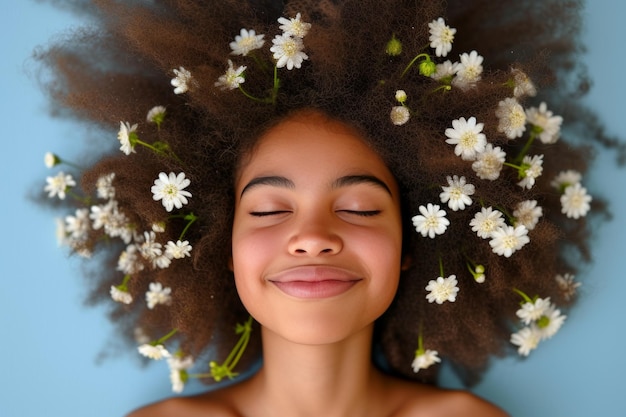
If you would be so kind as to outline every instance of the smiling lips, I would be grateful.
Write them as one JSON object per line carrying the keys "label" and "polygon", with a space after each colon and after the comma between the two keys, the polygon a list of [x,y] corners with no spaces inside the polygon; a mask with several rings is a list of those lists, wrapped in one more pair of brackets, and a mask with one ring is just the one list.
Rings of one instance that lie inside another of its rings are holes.
{"label": "smiling lips", "polygon": [[343,293],[363,279],[341,268],[325,266],[302,266],[300,267],[292,268],[275,275],[270,276],[267,280],[273,284],[279,289],[286,294],[298,298],[305,298],[311,299],[332,297]]}

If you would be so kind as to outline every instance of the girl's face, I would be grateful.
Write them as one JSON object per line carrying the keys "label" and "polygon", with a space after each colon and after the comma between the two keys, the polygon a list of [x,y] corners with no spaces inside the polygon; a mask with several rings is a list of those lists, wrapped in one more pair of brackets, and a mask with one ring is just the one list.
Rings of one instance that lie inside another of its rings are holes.
{"label": "girl's face", "polygon": [[280,123],[265,134],[240,169],[236,181],[236,198],[232,240],[232,266],[239,295],[250,313],[266,330],[298,343],[319,344],[336,342],[369,326],[386,310],[395,294],[400,276],[402,232],[400,205],[397,182],[379,156],[352,130],[345,125],[313,112],[295,116]]}

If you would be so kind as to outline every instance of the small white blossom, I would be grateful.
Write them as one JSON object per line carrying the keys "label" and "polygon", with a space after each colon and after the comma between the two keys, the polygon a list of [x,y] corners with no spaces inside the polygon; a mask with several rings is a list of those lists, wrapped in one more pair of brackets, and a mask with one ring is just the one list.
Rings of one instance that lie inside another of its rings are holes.
{"label": "small white blossom", "polygon": [[542,316],[538,319],[536,323],[539,330],[539,333],[542,340],[550,339],[555,334],[559,331],[563,324],[566,318],[552,303],[546,310]]}
{"label": "small white blossom", "polygon": [[523,328],[517,332],[512,334],[510,340],[512,344],[518,346],[518,354],[522,356],[528,356],[530,352],[536,348],[541,340],[541,337],[537,326],[533,324],[533,325]]}
{"label": "small white blossom", "polygon": [[188,203],[187,197],[191,197],[192,196],[190,192],[184,190],[190,183],[189,179],[185,178],[185,173],[183,172],[176,174],[170,171],[169,176],[163,172],[161,172],[151,188],[151,192],[153,193],[153,198],[155,201],[162,200],[163,205],[168,212],[172,211],[174,207],[180,209],[183,205]]}
{"label": "small white blossom", "polygon": [[455,275],[451,275],[447,278],[439,277],[435,280],[430,280],[428,284],[425,288],[429,293],[426,297],[430,303],[436,302],[437,304],[441,304],[447,301],[454,302],[458,293],[459,289],[457,285],[457,280]]}
{"label": "small white blossom", "polygon": [[537,90],[527,74],[520,70],[515,68],[511,68],[511,72],[513,76],[514,80],[514,88],[513,93],[514,97],[519,98],[525,96],[529,96],[533,97],[537,94]]}
{"label": "small white blossom", "polygon": [[397,90],[395,93],[395,99],[400,103],[404,103],[407,99],[407,95],[405,91],[406,90]]}
{"label": "small white blossom", "polygon": [[526,117],[527,121],[540,131],[539,136],[540,141],[545,144],[551,144],[557,142],[560,136],[560,131],[563,120],[562,116],[553,116],[552,111],[549,111],[545,102],[542,102],[539,107],[532,107],[526,110]]}
{"label": "small white blossom", "polygon": [[153,261],[157,258],[162,255],[162,245],[156,241],[156,236],[155,232],[152,231],[148,232],[144,232],[144,241],[140,244],[138,248],[142,256],[149,261]]}
{"label": "small white blossom", "polygon": [[506,158],[506,153],[499,147],[488,143],[482,152],[477,153],[476,159],[472,164],[472,168],[476,173],[479,178],[492,181],[497,179],[499,176]]}
{"label": "small white blossom", "polygon": [[430,36],[429,39],[431,48],[435,49],[435,55],[439,57],[444,57],[451,51],[455,33],[456,33],[456,29],[448,27],[443,18],[440,17],[436,20],[434,20],[428,24]]}
{"label": "small white blossom", "polygon": [[159,360],[171,357],[171,354],[167,350],[162,344],[153,345],[149,343],[138,346],[138,352],[142,355],[148,358],[155,360]]}
{"label": "small white blossom", "polygon": [[131,304],[133,300],[133,299],[130,293],[115,286],[111,286],[110,291],[111,298],[115,301],[120,303],[127,304]]}
{"label": "small white blossom", "polygon": [[141,263],[137,246],[134,244],[129,244],[126,248],[120,255],[118,258],[117,269],[125,274],[130,275],[134,274],[144,269],[143,263]]}
{"label": "small white blossom", "polygon": [[61,171],[55,176],[50,176],[46,178],[47,185],[44,187],[44,191],[48,192],[48,197],[52,198],[56,196],[61,200],[65,199],[66,191],[71,187],[75,186],[76,183],[72,176]]}
{"label": "small white blossom", "polygon": [[551,305],[551,302],[549,297],[545,298],[537,298],[531,302],[527,301],[522,304],[520,308],[516,312],[516,314],[520,319],[523,323],[527,325],[540,319],[540,317],[544,315]]}
{"label": "small white blossom", "polygon": [[441,203],[448,203],[448,207],[453,211],[464,210],[466,206],[473,204],[470,196],[474,194],[475,190],[474,185],[466,183],[466,180],[464,176],[459,177],[456,175],[452,176],[447,176],[448,186],[442,186],[443,191],[440,195]]}
{"label": "small white blossom", "polygon": [[484,239],[491,238],[492,233],[496,230],[505,226],[505,221],[502,212],[495,210],[491,207],[483,207],[479,213],[478,211],[470,222],[470,226],[472,227],[472,231],[476,232],[478,236]]}
{"label": "small white blossom", "polygon": [[151,225],[151,230],[155,232],[156,233],[161,233],[165,232],[166,228],[166,223],[164,222],[156,222]]}
{"label": "small white blossom", "polygon": [[493,231],[491,235],[491,239],[489,243],[494,253],[508,258],[516,251],[520,249],[531,240],[527,237],[528,230],[523,224],[515,227],[511,226],[507,226],[501,227]]}
{"label": "small white blossom", "polygon": [[82,241],[86,240],[88,232],[91,230],[89,218],[89,209],[85,208],[80,208],[76,210],[75,215],[70,215],[66,216],[65,221],[65,229],[66,233],[70,235],[72,239],[78,241]]}
{"label": "small white blossom", "polygon": [[444,61],[444,62],[437,64],[435,68],[435,72],[430,75],[430,77],[436,80],[441,80],[445,78],[452,78],[456,74],[458,63],[453,63],[449,60]]}
{"label": "small white blossom", "polygon": [[575,184],[579,183],[582,179],[582,175],[578,171],[572,170],[568,170],[560,172],[551,182],[551,186],[562,192],[568,187]]}
{"label": "small white blossom", "polygon": [[513,212],[513,215],[516,219],[516,224],[520,224],[525,226],[529,230],[533,230],[538,222],[539,218],[543,215],[542,207],[537,206],[537,200],[527,200],[519,203]]}
{"label": "small white blossom", "polygon": [[567,187],[566,187],[562,196],[561,194],[560,200],[562,207],[562,212],[569,218],[577,219],[586,216],[591,207],[590,204],[592,200],[591,196],[587,194],[587,190],[578,183]]}
{"label": "small white blossom", "polygon": [[120,149],[124,154],[129,155],[136,152],[134,148],[133,140],[131,140],[131,137],[136,135],[135,131],[136,132],[138,125],[133,123],[132,127],[129,122],[124,122],[120,121],[120,128],[118,132],[117,137],[120,143]]}
{"label": "small white blossom", "polygon": [[462,160],[474,160],[478,154],[484,151],[486,144],[486,138],[485,134],[481,133],[484,125],[483,123],[476,123],[476,117],[471,117],[467,120],[463,117],[452,121],[452,128],[445,129],[445,135],[447,136],[446,143],[456,145],[454,151],[457,156],[461,156]]}
{"label": "small white blossom", "polygon": [[151,108],[148,112],[146,116],[146,119],[148,123],[154,123],[158,125],[162,122],[164,118],[166,113],[166,108],[163,106],[159,105]]}
{"label": "small white blossom", "polygon": [[460,61],[456,66],[456,74],[452,84],[464,90],[474,87],[476,83],[480,80],[483,69],[482,65],[483,59],[476,51],[472,51],[469,53],[464,53],[460,55]]}
{"label": "small white blossom", "polygon": [[165,254],[169,257],[173,259],[181,259],[190,256],[190,254],[192,247],[187,240],[184,241],[178,240],[176,242],[168,241],[165,247]]}
{"label": "small white blossom", "polygon": [[572,299],[575,295],[577,291],[578,287],[580,287],[582,283],[574,281],[575,276],[568,273],[562,275],[558,274],[554,277],[565,299],[568,300]]}
{"label": "small white blossom", "polygon": [[512,139],[522,136],[526,128],[526,114],[523,108],[515,98],[507,98],[499,102],[499,103],[495,113],[499,120],[498,131],[504,133],[507,138]]}
{"label": "small white blossom", "polygon": [[191,73],[182,66],[177,69],[173,69],[174,75],[175,73],[175,78],[171,79],[171,85],[175,87],[174,92],[176,94],[183,94],[189,90],[193,83],[193,79]]}
{"label": "small white blossom", "polygon": [[172,386],[172,391],[176,393],[180,393],[184,390],[184,386],[188,379],[188,371],[194,364],[193,358],[189,356],[182,358],[176,355],[167,359],[170,370],[170,379]]}
{"label": "small white blossom", "polygon": [[434,350],[427,349],[422,351],[418,350],[416,352],[415,357],[412,363],[412,366],[414,373],[418,373],[422,369],[426,369],[435,364],[441,362],[441,360],[438,355],[438,351]]}
{"label": "small white blossom", "polygon": [[145,295],[147,306],[149,309],[153,309],[155,306],[160,304],[165,305],[169,305],[171,302],[171,288],[167,287],[163,287],[161,283],[155,282],[149,284],[149,291],[147,291]]}
{"label": "small white blossom", "polygon": [[420,215],[412,216],[412,222],[417,232],[421,233],[425,238],[427,236],[433,238],[437,235],[443,234],[450,223],[446,216],[446,212],[440,209],[439,205],[428,203],[427,206],[419,206]]}
{"label": "small white blossom", "polygon": [[97,194],[98,198],[107,199],[111,199],[115,198],[115,189],[112,184],[115,177],[115,173],[110,173],[105,175],[100,176],[97,180],[96,185]]}
{"label": "small white blossom", "polygon": [[157,256],[155,256],[152,260],[152,264],[153,268],[157,268],[164,269],[169,267],[171,263],[171,258],[164,253],[161,254]]}
{"label": "small white blossom", "polygon": [[239,88],[240,84],[244,83],[246,78],[241,74],[248,68],[245,66],[240,66],[236,69],[234,69],[232,61],[228,59],[228,67],[225,74],[221,75],[218,79],[214,84],[217,87],[219,87],[223,90],[230,90]]}
{"label": "small white blossom", "polygon": [[276,35],[272,41],[273,45],[270,50],[273,54],[273,58],[277,60],[276,67],[278,68],[287,67],[288,71],[294,68],[300,68],[303,61],[308,59],[308,55],[302,51],[304,47],[301,38],[293,37],[285,35]]}
{"label": "small white blossom", "polygon": [[61,162],[60,158],[56,155],[55,154],[50,152],[46,152],[44,156],[44,163],[47,168],[51,168],[55,166]]}
{"label": "small white blossom", "polygon": [[410,113],[408,109],[404,106],[395,106],[391,109],[390,118],[393,124],[399,126],[404,124],[408,122],[410,118]]}
{"label": "small white blossom", "polygon": [[307,34],[311,27],[310,23],[303,22],[301,19],[301,14],[297,13],[295,18],[288,19],[284,17],[279,18],[278,21],[281,25],[278,27],[283,31],[284,35],[291,36],[298,38],[304,38]]}
{"label": "small white blossom", "polygon": [[543,155],[535,155],[531,157],[527,155],[523,159],[522,164],[522,168],[520,173],[522,180],[518,182],[519,187],[530,189],[534,186],[536,178],[537,178],[542,174],[543,170],[542,163],[543,165]]}
{"label": "small white blossom", "polygon": [[254,30],[248,30],[242,28],[240,31],[240,35],[235,36],[235,41],[231,42],[229,45],[232,51],[231,54],[235,55],[239,55],[246,56],[250,52],[257,49],[260,49],[265,43],[263,34],[257,35]]}
{"label": "small white blossom", "polygon": [[133,330],[133,335],[135,340],[137,344],[145,344],[149,343],[151,339],[149,336],[142,327],[135,327]]}

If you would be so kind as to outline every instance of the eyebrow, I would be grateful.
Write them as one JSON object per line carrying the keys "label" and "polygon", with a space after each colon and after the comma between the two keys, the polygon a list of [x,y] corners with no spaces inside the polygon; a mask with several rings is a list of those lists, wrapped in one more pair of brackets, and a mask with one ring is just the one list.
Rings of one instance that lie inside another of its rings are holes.
{"label": "eyebrow", "polygon": [[[387,192],[390,196],[392,193],[389,187],[384,181],[373,175],[347,175],[336,179],[332,184],[333,189],[360,184],[370,184],[380,188]],[[260,185],[268,185],[291,189],[295,189],[295,184],[288,178],[280,176],[265,176],[253,178],[248,184],[246,184],[241,192],[240,197],[247,191],[250,189]]]}

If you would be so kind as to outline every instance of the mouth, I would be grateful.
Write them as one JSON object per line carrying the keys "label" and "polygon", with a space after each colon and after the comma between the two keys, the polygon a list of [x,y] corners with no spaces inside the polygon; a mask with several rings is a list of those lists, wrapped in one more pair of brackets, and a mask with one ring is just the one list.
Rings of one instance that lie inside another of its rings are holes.
{"label": "mouth", "polygon": [[333,297],[341,294],[347,291],[363,279],[353,273],[340,268],[324,266],[303,266],[286,270],[278,274],[268,277],[268,281],[277,287],[279,290],[288,295],[296,298],[311,299],[317,299]]}

